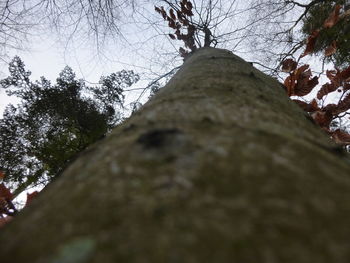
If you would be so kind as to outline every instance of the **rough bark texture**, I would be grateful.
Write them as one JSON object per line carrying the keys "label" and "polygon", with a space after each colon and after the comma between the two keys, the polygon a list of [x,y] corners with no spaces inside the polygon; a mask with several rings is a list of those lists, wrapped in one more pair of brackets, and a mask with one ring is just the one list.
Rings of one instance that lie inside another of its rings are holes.
{"label": "rough bark texture", "polygon": [[350,262],[350,165],[347,159],[286,95],[278,82],[260,72],[241,59],[224,50],[205,48],[194,53],[166,86],[138,112],[112,132],[107,138],[93,146],[75,161],[58,180],[51,185],[12,222],[0,232],[0,262],[67,263],[150,262],[234,262],[271,263]]}

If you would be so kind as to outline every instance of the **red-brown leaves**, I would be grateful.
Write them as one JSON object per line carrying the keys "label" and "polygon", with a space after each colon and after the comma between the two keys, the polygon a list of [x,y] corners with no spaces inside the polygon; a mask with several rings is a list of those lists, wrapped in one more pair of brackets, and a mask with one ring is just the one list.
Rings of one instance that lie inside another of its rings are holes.
{"label": "red-brown leaves", "polygon": [[6,214],[6,213],[8,209],[8,200],[7,202],[6,198],[2,197],[0,197],[0,214],[3,215],[1,214]]}
{"label": "red-brown leaves", "polygon": [[320,127],[329,129],[328,128],[333,118],[333,116],[330,111],[327,111],[321,110],[319,111],[318,111],[311,113],[311,116],[317,125],[318,124]]}
{"label": "red-brown leaves", "polygon": [[330,134],[336,143],[344,145],[349,145],[350,143],[350,134],[349,134],[345,132],[340,130],[341,129],[338,129],[334,131]]}
{"label": "red-brown leaves", "polygon": [[350,93],[348,94],[339,102],[335,111],[334,110],[334,115],[337,115],[350,109]]}
{"label": "red-brown leaves", "polygon": [[173,9],[170,9],[169,13],[172,20],[176,20],[176,17]]}
{"label": "red-brown leaves", "polygon": [[13,198],[13,196],[9,189],[2,183],[1,185],[0,183],[0,199],[1,197],[6,199],[7,200],[12,200]]}
{"label": "red-brown leaves", "polygon": [[284,83],[287,89],[288,96],[304,96],[308,94],[318,83],[318,77],[314,76],[316,77],[311,78],[311,70],[309,69],[309,65],[303,65],[297,69],[292,72],[286,79]]}
{"label": "red-brown leaves", "polygon": [[281,63],[282,67],[282,71],[285,72],[289,73],[290,72],[296,69],[297,65],[297,62],[292,59],[287,59],[285,60]]}
{"label": "red-brown leaves", "polygon": [[31,204],[31,202],[35,197],[36,199],[36,196],[40,193],[37,191],[32,192],[31,194],[27,193],[27,199],[25,205],[26,207],[30,202]]}
{"label": "red-brown leaves", "polygon": [[155,7],[155,11],[162,15],[163,19],[166,20],[167,18],[167,16],[166,11],[165,11],[163,6],[159,7],[161,8]]}
{"label": "red-brown leaves", "polygon": [[[155,7],[155,11],[162,15],[164,20],[168,21],[168,27],[175,30],[174,34],[168,34],[172,40],[178,39],[184,41],[185,47],[190,49],[190,51],[194,51],[196,48],[194,37],[196,30],[196,26],[191,23],[189,17],[193,16],[192,9],[192,3],[187,0],[183,0],[176,4],[171,7],[169,11],[169,16],[163,7]],[[179,50],[180,55],[183,57],[187,56],[190,52],[181,47]],[[181,31],[187,29],[187,33],[181,33]]]}
{"label": "red-brown leaves", "polygon": [[[307,102],[300,100],[292,100],[296,103],[304,110],[310,114],[316,124],[317,124],[333,138],[336,143],[344,145],[350,145],[350,134],[339,129],[333,131],[330,127],[331,122],[336,118],[342,118],[341,114],[345,115],[349,113],[350,109],[350,67],[342,70],[337,69],[325,71],[330,82],[323,84],[317,94],[317,99],[323,101],[319,105],[315,98],[311,102]],[[289,96],[306,96],[318,83],[318,77],[312,77],[311,71],[308,65],[304,65],[297,68],[297,63],[291,59],[287,59],[281,63],[283,72],[288,72],[289,74],[284,83]],[[321,30],[332,28],[338,21],[350,15],[350,10],[340,14],[341,6],[336,4],[333,11],[324,22],[322,27],[312,32],[306,42],[306,48],[300,58],[314,52],[316,42]],[[337,91],[340,93],[340,100],[336,103],[328,104],[324,106],[325,101],[324,97],[328,94]],[[324,53],[325,57],[331,56],[337,52],[338,44],[334,39],[330,46],[324,49]]]}
{"label": "red-brown leaves", "polygon": [[186,8],[190,11],[191,11],[193,7],[191,2],[187,1],[186,2]]}
{"label": "red-brown leaves", "polygon": [[336,90],[337,88],[337,86],[331,83],[327,83],[323,85],[322,85],[321,89],[318,91],[317,95],[317,99],[321,99],[326,95]]}
{"label": "red-brown leaves", "polygon": [[315,30],[308,38],[306,43],[306,47],[304,53],[299,57],[303,57],[313,52],[314,50],[315,44],[320,31],[319,30]]}
{"label": "red-brown leaves", "polygon": [[[0,185],[0,227],[4,226],[7,223],[12,220],[13,216],[15,216],[18,211],[17,210],[12,201],[14,198],[14,196],[8,188],[2,183]],[[26,206],[40,193],[37,191],[32,192],[34,193],[28,194],[27,192],[27,198],[25,206]],[[0,172],[0,179],[4,179],[4,173]]]}
{"label": "red-brown leaves", "polygon": [[294,99],[293,100],[294,102],[298,104],[298,106],[300,106],[304,111],[309,112],[314,112],[320,110],[317,104],[317,101],[315,99],[310,103],[305,102],[300,100]]}
{"label": "red-brown leaves", "polygon": [[347,68],[341,71],[339,69],[333,70],[327,70],[326,73],[327,78],[331,81],[328,83],[324,84],[319,92],[318,98],[322,98],[322,97],[330,92],[334,91],[338,88],[342,86],[344,90],[348,90],[350,87],[350,67]]}
{"label": "red-brown leaves", "polygon": [[330,56],[334,54],[336,52],[337,46],[336,46],[337,44],[335,40],[333,40],[330,46],[325,49],[325,56]]}
{"label": "red-brown leaves", "polygon": [[180,46],[179,51],[180,55],[183,57],[184,57],[188,55],[188,52],[184,49],[181,47]]}
{"label": "red-brown leaves", "polygon": [[346,82],[350,82],[350,65],[349,67],[339,73],[339,76],[342,81]]}
{"label": "red-brown leaves", "polygon": [[338,70],[327,70],[326,73],[326,75],[329,80],[334,81],[338,72]]}
{"label": "red-brown leaves", "polygon": [[307,81],[307,85],[302,89],[301,89],[304,93],[299,92],[301,93],[299,94],[305,94],[303,95],[297,95],[300,96],[304,96],[310,93],[313,88],[317,86],[318,82],[319,84],[318,78],[319,77],[315,76],[313,78]]}
{"label": "red-brown leaves", "polygon": [[169,19],[168,26],[173,29],[177,29],[175,21],[171,19]]}
{"label": "red-brown leaves", "polygon": [[[7,187],[2,183],[0,185],[0,217],[2,218],[4,215],[9,216],[14,215],[15,211],[16,213],[16,209],[14,206],[12,202],[12,200],[14,197],[13,195]],[[0,226],[1,226],[7,222],[6,220],[1,220],[0,222]],[[2,173],[2,177],[4,176]]]}
{"label": "red-brown leaves", "polygon": [[323,27],[326,28],[330,28],[334,26],[339,20],[339,16],[340,10],[342,6],[340,5],[336,5],[333,11],[329,16],[324,22]]}
{"label": "red-brown leaves", "polygon": [[189,16],[193,16],[192,9],[192,4],[188,1],[181,1],[180,4],[181,8],[181,12],[186,15]]}

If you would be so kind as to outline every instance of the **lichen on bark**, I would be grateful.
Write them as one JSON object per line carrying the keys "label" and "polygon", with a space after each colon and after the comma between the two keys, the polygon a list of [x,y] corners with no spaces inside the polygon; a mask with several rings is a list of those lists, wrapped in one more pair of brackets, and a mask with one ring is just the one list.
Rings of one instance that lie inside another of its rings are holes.
{"label": "lichen on bark", "polygon": [[62,256],[63,251],[71,251],[84,245],[87,256],[78,257],[85,262],[308,262],[349,262],[350,250],[348,220],[350,216],[350,167],[346,158],[322,131],[309,121],[301,110],[289,100],[279,83],[228,51],[210,48],[203,48],[195,52],[166,86],[135,114],[112,132],[108,137],[89,148],[53,183],[0,234],[0,255],[3,262],[50,262]]}

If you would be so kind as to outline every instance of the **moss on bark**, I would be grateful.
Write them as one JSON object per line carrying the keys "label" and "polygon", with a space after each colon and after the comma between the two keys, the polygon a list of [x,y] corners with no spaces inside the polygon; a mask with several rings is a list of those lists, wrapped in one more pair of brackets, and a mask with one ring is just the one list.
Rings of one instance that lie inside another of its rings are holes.
{"label": "moss on bark", "polygon": [[322,131],[311,123],[300,109],[289,100],[278,82],[262,73],[226,50],[203,48],[194,53],[173,78],[155,97],[105,139],[92,146],[66,170],[62,177],[48,187],[40,196],[0,233],[0,253],[2,262],[153,262],[294,262],[350,262],[349,228],[350,206],[350,168],[347,159]]}

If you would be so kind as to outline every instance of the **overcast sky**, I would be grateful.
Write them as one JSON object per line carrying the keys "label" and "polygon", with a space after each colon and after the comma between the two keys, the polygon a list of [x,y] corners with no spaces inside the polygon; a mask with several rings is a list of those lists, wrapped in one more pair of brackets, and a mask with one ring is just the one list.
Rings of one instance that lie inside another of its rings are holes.
{"label": "overcast sky", "polygon": [[[9,50],[7,61],[15,55],[19,55],[26,65],[26,69],[32,72],[31,80],[37,80],[41,75],[54,82],[63,68],[68,65],[73,69],[77,76],[91,83],[97,83],[100,77],[124,69],[133,70],[141,75],[143,81],[140,82],[139,87],[146,86],[149,81],[181,64],[182,60],[177,53],[178,48],[183,44],[179,41],[173,41],[167,36],[171,31],[159,15],[154,10],[154,1],[145,1],[143,5],[138,7],[134,17],[120,17],[121,34],[108,37],[104,46],[99,46],[99,51],[91,38],[87,39],[83,36],[69,40],[51,32],[38,34],[34,37],[29,35],[29,40],[24,51]],[[227,1],[226,4],[238,3],[233,8],[233,20],[227,19],[220,24],[220,30],[216,33],[229,32],[235,32],[232,38],[221,46],[225,48],[233,49],[235,53],[247,60],[257,60],[254,56],[246,50],[247,43],[240,42],[245,35],[243,31],[234,31],[238,28],[243,28],[249,18],[245,10],[247,1]],[[0,90],[0,114],[9,102],[16,101],[5,95],[4,90]],[[9,75],[6,64],[0,64],[0,77]],[[130,102],[135,96],[134,92],[126,99]],[[236,46],[236,42],[242,44]]]}
{"label": "overcast sky", "polygon": [[[169,71],[182,63],[182,58],[178,56],[178,48],[183,45],[180,41],[171,41],[167,34],[171,32],[166,23],[154,10],[154,1],[148,1],[138,0],[140,4],[133,16],[124,16],[120,18],[120,35],[108,36],[104,46],[99,46],[99,51],[91,38],[87,39],[83,36],[68,40],[53,33],[35,33],[36,37],[28,36],[29,41],[24,45],[27,50],[21,51],[9,50],[7,61],[15,55],[19,55],[26,65],[26,69],[32,72],[32,80],[37,80],[41,75],[54,82],[60,72],[67,64],[73,69],[78,77],[95,84],[102,75],[106,75],[124,69],[133,70],[141,75],[142,80],[139,85],[144,86],[150,81]],[[228,19],[221,23],[220,27],[225,31],[233,30],[244,25],[244,14],[236,3],[242,5],[246,1],[227,1],[227,5],[236,4],[232,7],[235,12],[235,18],[239,23],[234,23]],[[14,100],[6,96],[3,90],[0,90],[0,112],[2,112],[5,106]],[[4,77],[8,75],[7,65],[1,64],[0,69],[0,76]],[[241,33],[235,33],[236,40],[231,41],[231,49]],[[135,95],[129,94],[129,102]],[[244,53],[238,54],[244,57]],[[222,8],[220,12],[226,10]]]}

